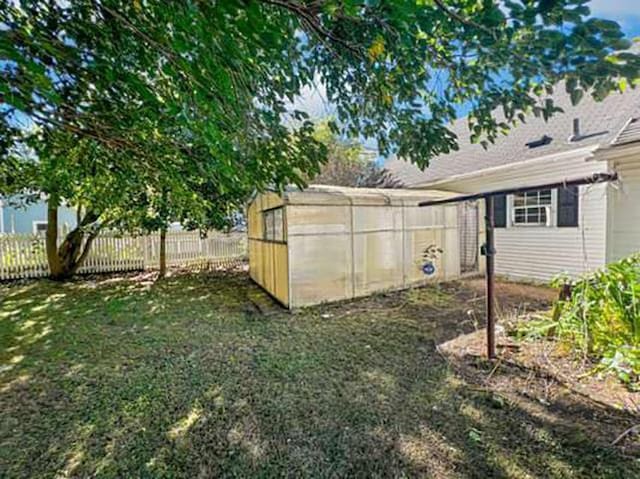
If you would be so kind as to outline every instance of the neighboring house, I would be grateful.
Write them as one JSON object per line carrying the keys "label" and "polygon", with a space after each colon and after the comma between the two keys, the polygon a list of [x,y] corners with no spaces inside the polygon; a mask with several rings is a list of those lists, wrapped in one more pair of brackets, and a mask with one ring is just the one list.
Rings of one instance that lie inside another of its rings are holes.
{"label": "neighboring house", "polygon": [[401,159],[390,159],[385,167],[407,187],[442,190],[461,193],[479,193],[515,187],[536,186],[606,172],[617,172],[619,180],[614,183],[548,190],[495,198],[496,246],[496,273],[516,278],[546,280],[561,272],[576,275],[599,267],[640,250],[640,88],[612,94],[600,103],[586,96],[578,106],[573,106],[562,86],[553,98],[564,111],[553,116],[548,122],[531,116],[486,150],[479,145],[470,143],[466,119],[459,120],[452,127],[459,139],[460,150],[435,158],[424,171]]}
{"label": "neighboring house", "polygon": [[[47,226],[47,205],[45,199],[24,206],[17,198],[4,198],[0,197],[0,234],[32,234],[45,233]],[[67,207],[60,207],[58,210],[58,220],[60,232],[63,233],[75,227],[76,223],[76,214],[74,209]]]}
{"label": "neighboring house", "polygon": [[[4,198],[0,196],[0,234],[44,234],[47,228],[47,204],[45,199],[26,205],[17,197]],[[62,205],[58,210],[59,234],[65,234],[77,225],[76,209]],[[231,231],[236,232],[246,231],[246,220],[241,213],[234,213]],[[169,225],[168,230],[173,232],[184,231],[183,226],[178,222],[174,222]]]}

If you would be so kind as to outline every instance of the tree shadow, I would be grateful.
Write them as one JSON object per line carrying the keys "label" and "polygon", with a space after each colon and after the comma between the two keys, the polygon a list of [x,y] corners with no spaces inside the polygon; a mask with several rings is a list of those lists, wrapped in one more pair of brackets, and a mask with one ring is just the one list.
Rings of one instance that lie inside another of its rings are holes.
{"label": "tree shadow", "polygon": [[[473,315],[480,316],[483,303],[462,283],[377,295],[355,301],[317,307],[289,313],[275,306],[267,317],[247,308],[247,296],[270,300],[244,275],[178,275],[148,286],[129,281],[94,285],[83,283],[60,287],[45,282],[13,291],[0,305],[3,347],[13,348],[2,359],[20,354],[24,358],[2,374],[0,466],[8,477],[54,475],[120,477],[537,477],[632,477],[638,473],[637,448],[630,438],[614,449],[607,444],[635,419],[615,410],[603,409],[526,370],[502,367],[486,382],[491,365],[468,357],[455,363],[439,355],[435,345],[476,328]],[[505,301],[504,308],[518,306]]]}

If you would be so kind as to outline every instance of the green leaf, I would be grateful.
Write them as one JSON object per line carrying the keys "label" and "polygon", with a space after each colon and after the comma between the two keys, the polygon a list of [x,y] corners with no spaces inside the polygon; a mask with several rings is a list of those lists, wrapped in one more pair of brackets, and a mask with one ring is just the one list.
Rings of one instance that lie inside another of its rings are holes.
{"label": "green leaf", "polygon": [[576,105],[580,102],[584,95],[584,91],[581,89],[577,88],[570,92],[570,97],[572,105]]}

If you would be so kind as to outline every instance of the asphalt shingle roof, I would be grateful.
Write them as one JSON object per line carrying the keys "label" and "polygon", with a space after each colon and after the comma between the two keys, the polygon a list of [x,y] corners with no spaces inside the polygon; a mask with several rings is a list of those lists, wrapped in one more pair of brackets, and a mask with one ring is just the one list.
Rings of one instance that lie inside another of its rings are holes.
{"label": "asphalt shingle roof", "polygon": [[[423,171],[409,162],[396,158],[392,158],[386,162],[385,167],[406,186],[441,180],[454,175],[464,174],[590,146],[598,145],[602,146],[640,141],[640,121],[632,121],[640,116],[640,88],[629,89],[624,93],[613,93],[601,102],[596,102],[591,96],[587,96],[576,106],[571,105],[569,96],[561,85],[553,95],[555,104],[563,109],[565,113],[557,113],[547,122],[532,115],[526,118],[526,122],[512,129],[507,136],[501,136],[486,151],[480,144],[470,144],[470,134],[466,117],[458,120],[451,127],[453,132],[457,134],[460,150],[432,159],[430,165]],[[534,148],[528,148],[527,143],[540,139],[545,135],[550,136],[553,140],[548,144]],[[576,140],[572,140],[574,118],[579,118],[581,137]]]}
{"label": "asphalt shingle roof", "polygon": [[612,143],[614,146],[623,145],[640,141],[640,118],[636,117],[630,119],[630,120],[624,128]]}

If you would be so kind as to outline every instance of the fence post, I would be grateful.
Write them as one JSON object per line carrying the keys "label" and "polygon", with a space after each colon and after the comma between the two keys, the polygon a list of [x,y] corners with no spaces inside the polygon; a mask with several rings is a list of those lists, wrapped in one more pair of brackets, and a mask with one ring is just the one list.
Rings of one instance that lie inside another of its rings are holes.
{"label": "fence post", "polygon": [[144,264],[144,269],[150,269],[151,267],[153,253],[152,251],[153,245],[148,235],[142,236],[142,243],[144,259],[143,258]]}

